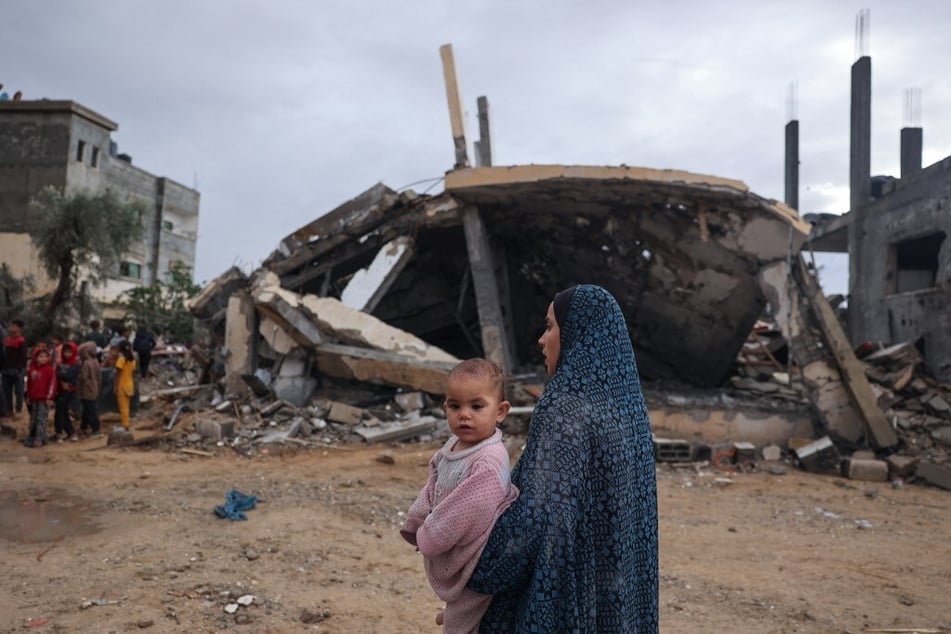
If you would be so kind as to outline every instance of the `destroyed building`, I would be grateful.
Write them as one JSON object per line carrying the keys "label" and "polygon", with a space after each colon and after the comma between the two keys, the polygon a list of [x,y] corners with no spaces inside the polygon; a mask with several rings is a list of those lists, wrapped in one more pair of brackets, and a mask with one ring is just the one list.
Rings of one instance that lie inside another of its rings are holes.
{"label": "destroyed building", "polygon": [[[457,95],[448,89],[457,165],[445,175],[444,192],[434,195],[398,192],[380,183],[289,234],[250,277],[234,267],[208,285],[189,307],[220,336],[227,398],[255,391],[301,407],[322,386],[340,381],[441,394],[448,371],[461,357],[484,356],[498,362],[510,376],[540,383],[541,358],[536,343],[544,313],[555,292],[576,283],[598,283],[615,295],[627,319],[641,374],[650,383],[692,384],[700,395],[648,394],[653,431],[661,437],[718,443],[742,439],[758,446],[826,436],[815,447],[891,451],[899,444],[893,412],[882,405],[883,393],[909,386],[908,367],[871,370],[858,360],[835,312],[800,252],[813,229],[791,206],[755,195],[740,181],[679,171],[624,166],[492,165],[486,126],[481,126],[478,167],[469,166]],[[782,364],[767,351],[771,372],[784,387],[753,382],[755,396],[745,402],[722,391],[709,395],[703,388],[720,388],[750,351],[758,319],[766,315],[777,324],[786,348]],[[873,387],[866,375],[871,372],[888,388]],[[480,121],[487,102],[480,98]]]}
{"label": "destroyed building", "polygon": [[[900,177],[871,175],[871,58],[863,55],[853,64],[851,77],[852,85],[850,162],[850,210],[841,216],[820,218],[806,246],[815,251],[849,253],[848,333],[853,345],[914,342],[923,356],[925,366],[941,381],[951,381],[951,267],[951,214],[948,209],[951,196],[951,156],[922,168],[923,131],[919,124],[906,127],[900,131]],[[916,95],[913,91],[907,96],[914,102]]]}

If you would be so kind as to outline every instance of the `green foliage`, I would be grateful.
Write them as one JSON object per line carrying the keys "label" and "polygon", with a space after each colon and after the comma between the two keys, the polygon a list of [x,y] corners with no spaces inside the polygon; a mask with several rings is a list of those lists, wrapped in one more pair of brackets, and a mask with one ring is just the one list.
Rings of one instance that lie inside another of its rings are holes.
{"label": "green foliage", "polygon": [[123,293],[126,299],[121,303],[127,308],[125,322],[134,322],[138,328],[146,327],[155,332],[161,333],[168,343],[193,343],[196,332],[196,321],[188,311],[185,305],[186,300],[195,296],[202,288],[193,282],[189,268],[180,263],[176,263],[169,269],[167,282],[159,282],[152,286],[133,288]]}
{"label": "green foliage", "polygon": [[17,278],[5,262],[0,267],[0,321],[8,324],[14,319],[23,319],[26,325],[24,333],[30,341],[47,333],[35,331],[35,325],[43,321],[39,318],[47,309],[39,301],[32,299],[34,291],[34,285],[31,277]]}
{"label": "green foliage", "polygon": [[101,283],[108,274],[114,273],[120,259],[143,234],[142,218],[146,208],[142,201],[122,201],[110,189],[97,193],[81,191],[68,195],[58,188],[47,185],[31,200],[31,209],[37,216],[36,228],[31,235],[45,270],[58,284],[50,300],[47,319],[50,324],[63,320],[61,313],[74,298],[77,273],[81,270],[89,274],[91,283]]}

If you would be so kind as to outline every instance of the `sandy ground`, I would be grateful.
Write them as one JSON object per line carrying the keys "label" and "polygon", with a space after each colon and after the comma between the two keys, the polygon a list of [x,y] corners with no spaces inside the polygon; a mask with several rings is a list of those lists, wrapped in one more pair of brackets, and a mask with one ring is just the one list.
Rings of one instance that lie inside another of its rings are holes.
{"label": "sandy ground", "polygon": [[[426,476],[425,464],[437,445],[345,446],[312,451],[280,446],[249,460],[222,446],[210,458],[153,448],[112,448],[101,439],[29,449],[8,440],[0,442],[0,631],[126,632],[144,629],[155,632],[438,632],[433,620],[440,603],[426,584],[419,555],[398,536],[398,525]],[[898,632],[951,630],[951,494],[930,487],[859,483],[791,470],[785,475],[719,473],[702,464],[678,468],[658,466],[661,545],[661,630],[672,633],[711,632]],[[245,522],[218,519],[212,511],[232,488],[260,498]],[[250,597],[250,606],[238,604],[239,597]]]}

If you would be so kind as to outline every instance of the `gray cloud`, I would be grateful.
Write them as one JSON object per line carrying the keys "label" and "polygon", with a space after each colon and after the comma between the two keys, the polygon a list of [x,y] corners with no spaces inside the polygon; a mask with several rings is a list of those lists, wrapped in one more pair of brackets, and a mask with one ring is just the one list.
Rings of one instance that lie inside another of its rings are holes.
{"label": "gray cloud", "polygon": [[797,80],[800,98],[802,210],[844,212],[841,193],[848,180],[849,68],[855,58],[854,25],[858,10],[871,6],[871,52],[873,59],[873,172],[897,172],[903,89],[922,87],[926,163],[951,154],[951,122],[939,114],[951,110],[951,84],[944,66],[951,49],[945,28],[951,21],[951,5],[943,1],[876,2],[673,2],[663,3],[535,1],[444,2],[252,1],[6,0],[0,10],[5,52],[0,81],[27,97],[72,98],[121,124],[114,138],[143,168],[193,186],[196,177],[202,196],[197,278],[206,281],[234,263],[255,267],[284,235],[381,180],[394,187],[442,175],[454,162],[438,47],[453,42],[471,136],[476,131],[475,98],[484,94],[491,100],[496,163],[624,164],[683,169],[745,180],[760,195],[781,199],[786,86]]}

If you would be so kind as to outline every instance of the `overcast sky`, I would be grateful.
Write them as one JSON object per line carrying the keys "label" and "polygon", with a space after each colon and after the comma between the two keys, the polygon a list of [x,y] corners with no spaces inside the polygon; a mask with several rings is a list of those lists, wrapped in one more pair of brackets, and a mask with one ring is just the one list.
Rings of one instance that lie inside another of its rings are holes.
{"label": "overcast sky", "polygon": [[[452,42],[471,141],[478,133],[476,97],[489,97],[495,164],[558,163],[671,168],[740,179],[762,196],[783,199],[783,128],[788,119],[786,91],[796,81],[801,135],[801,211],[842,212],[848,208],[849,68],[856,58],[855,23],[860,9],[871,9],[868,43],[873,75],[872,172],[897,175],[905,89],[920,88],[925,166],[951,154],[951,35],[951,3],[947,0],[726,1],[645,3],[632,0],[475,0],[469,1],[251,0],[1,0],[0,81],[8,92],[21,90],[26,98],[73,99],[120,124],[113,138],[140,168],[199,189],[201,200],[196,280],[208,281],[235,263],[250,272],[273,250],[282,237],[380,181],[394,188],[442,176],[455,161],[438,47]],[[826,292],[844,292],[847,266],[824,264]],[[412,186],[417,191],[442,191],[438,180]]]}

